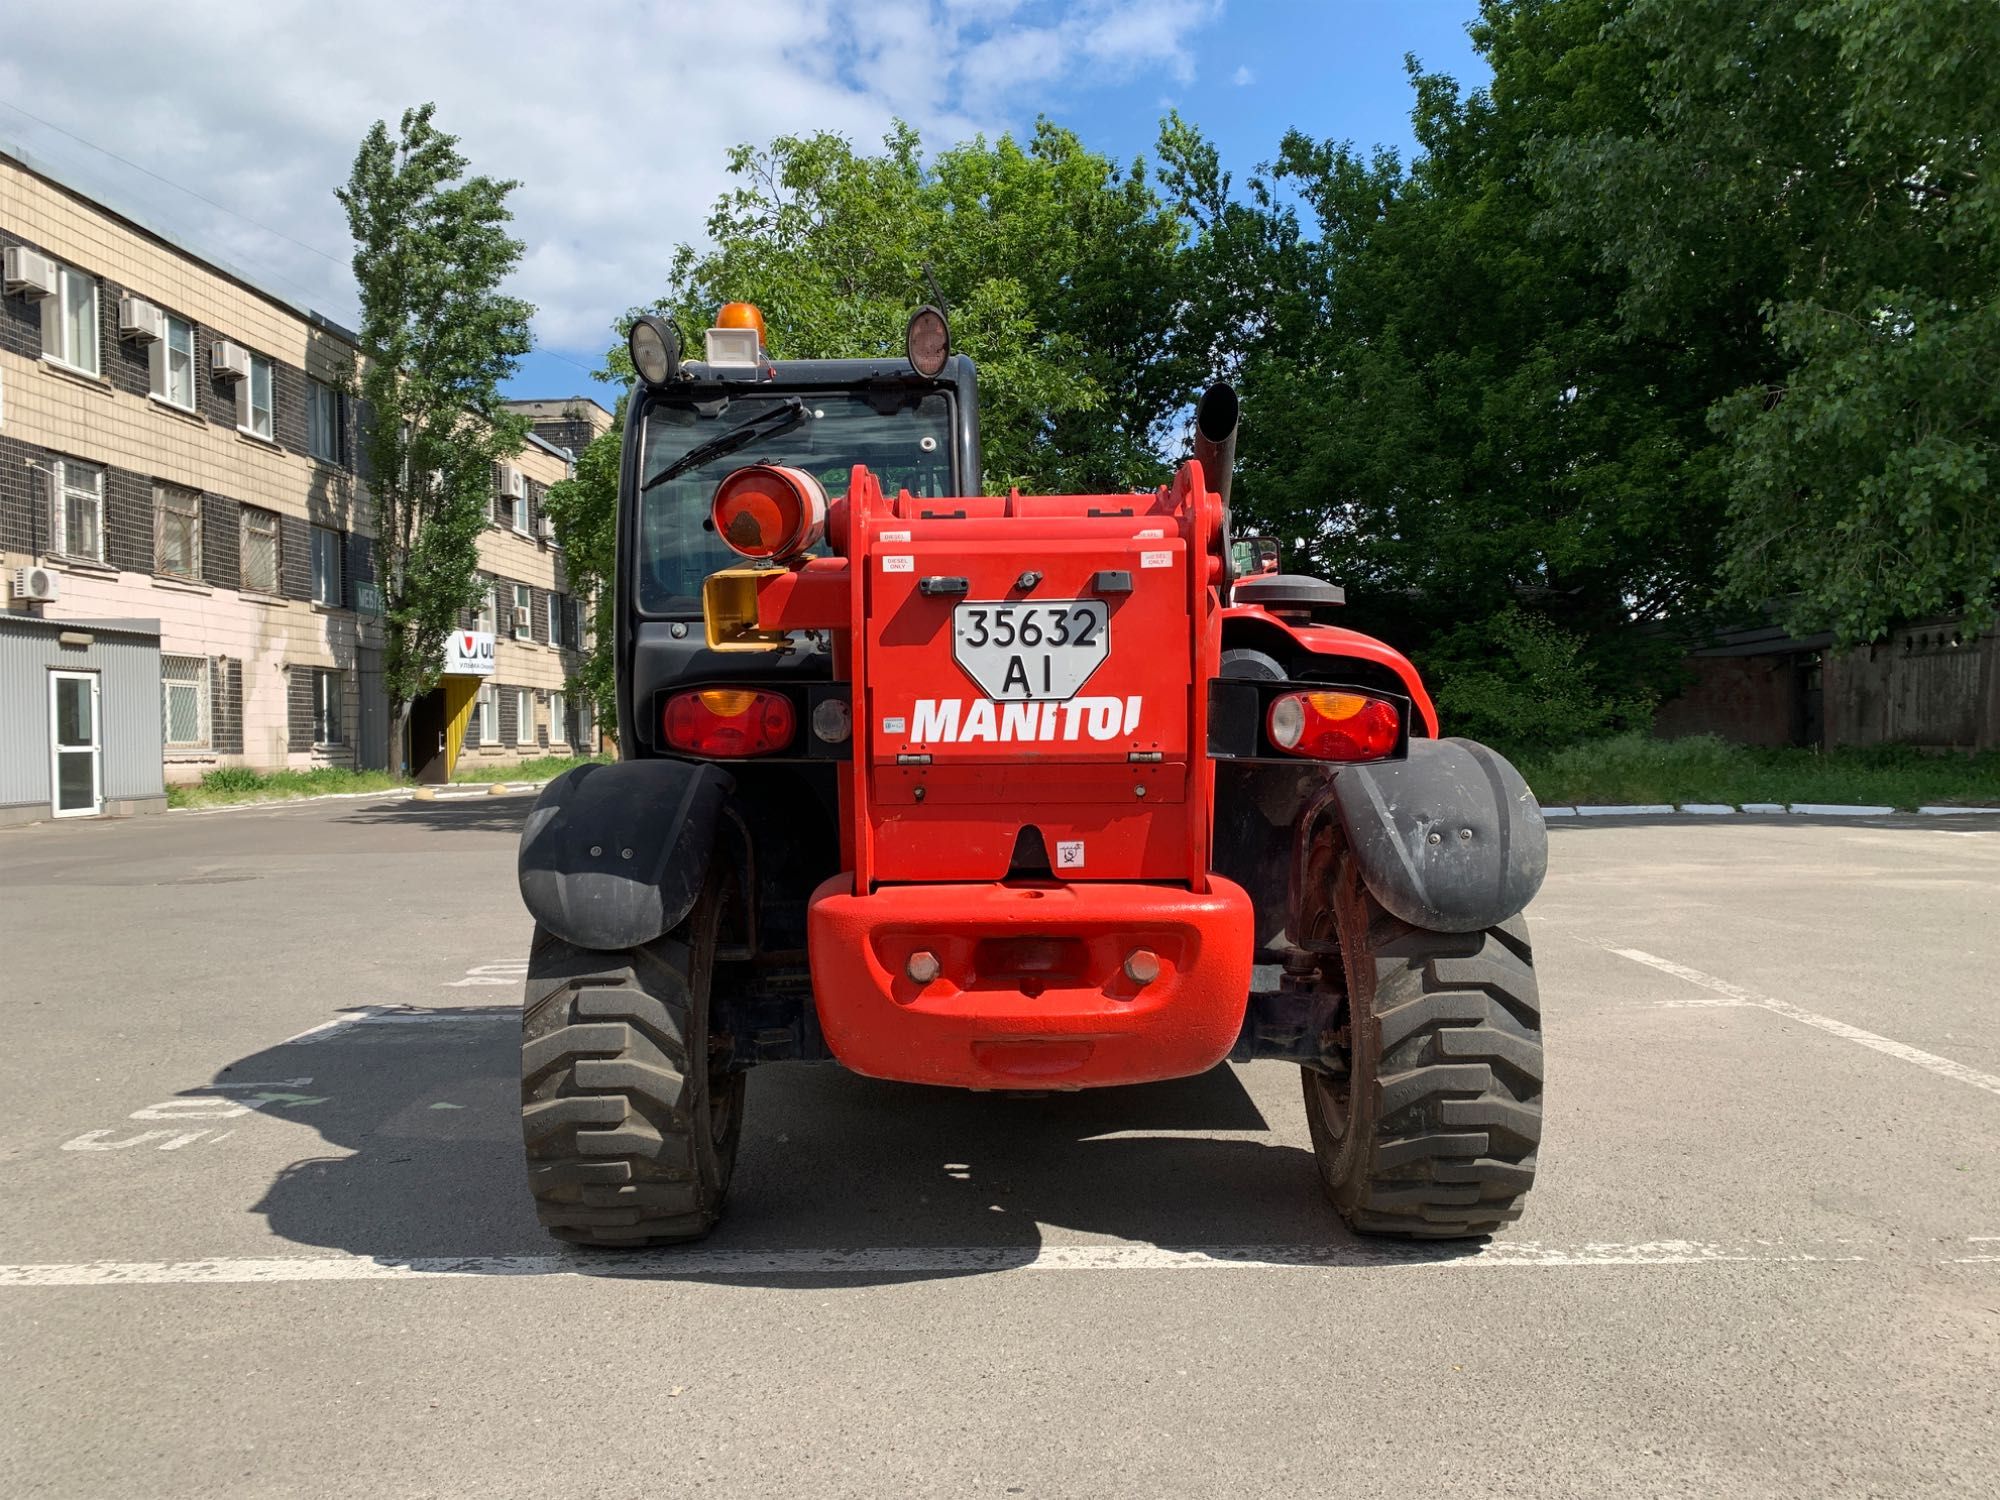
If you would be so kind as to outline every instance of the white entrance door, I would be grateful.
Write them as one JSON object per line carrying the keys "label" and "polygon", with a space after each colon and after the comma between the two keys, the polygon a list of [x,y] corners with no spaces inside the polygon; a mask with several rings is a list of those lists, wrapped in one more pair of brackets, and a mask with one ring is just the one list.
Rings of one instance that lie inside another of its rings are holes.
{"label": "white entrance door", "polygon": [[96,673],[58,672],[51,673],[51,742],[52,812],[54,817],[91,816],[100,813],[102,802],[101,744],[98,677]]}

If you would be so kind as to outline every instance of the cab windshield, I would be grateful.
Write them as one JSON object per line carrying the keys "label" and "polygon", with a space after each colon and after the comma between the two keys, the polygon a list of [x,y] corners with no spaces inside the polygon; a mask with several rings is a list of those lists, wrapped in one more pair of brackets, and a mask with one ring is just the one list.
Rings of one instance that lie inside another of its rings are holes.
{"label": "cab windshield", "polygon": [[695,404],[654,404],[647,410],[639,478],[642,485],[698,446],[798,395],[807,404],[805,421],[700,464],[640,494],[636,597],[642,614],[699,615],[702,583],[709,574],[744,561],[708,529],[709,508],[718,481],[739,467],[760,462],[801,468],[817,478],[831,499],[847,492],[852,465],[865,464],[890,495],[903,488],[918,496],[937,497],[953,494],[951,397],[939,391],[800,391],[763,390]]}

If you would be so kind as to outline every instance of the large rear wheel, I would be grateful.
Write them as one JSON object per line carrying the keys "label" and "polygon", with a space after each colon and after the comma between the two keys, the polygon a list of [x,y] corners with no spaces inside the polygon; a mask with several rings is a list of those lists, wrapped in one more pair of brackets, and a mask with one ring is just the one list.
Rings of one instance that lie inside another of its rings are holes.
{"label": "large rear wheel", "polygon": [[522,1112],[529,1181],[541,1221],[557,1238],[581,1244],[630,1248],[701,1239],[719,1220],[740,1137],[745,1076],[710,1046],[709,1018],[718,939],[737,889],[733,876],[712,865],[707,884],[687,919],[676,930],[638,949],[611,951],[580,949],[536,928],[523,1014]]}
{"label": "large rear wheel", "polygon": [[1481,932],[1441,933],[1412,927],[1389,914],[1369,894],[1348,854],[1329,830],[1313,852],[1311,885],[1323,898],[1303,937],[1337,941],[1346,1010],[1323,1066],[1303,1074],[1308,1123],[1323,1184],[1335,1208],[1355,1231],[1422,1238],[1482,1236],[1517,1218],[1534,1177],[1542,1114],[1543,1062],[1538,994],[1526,924],[1520,916]]}

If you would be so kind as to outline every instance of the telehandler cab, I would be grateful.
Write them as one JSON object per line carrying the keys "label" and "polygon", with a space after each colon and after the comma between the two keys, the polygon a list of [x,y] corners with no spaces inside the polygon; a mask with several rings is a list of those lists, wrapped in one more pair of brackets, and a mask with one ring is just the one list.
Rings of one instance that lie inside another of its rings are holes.
{"label": "telehandler cab", "polygon": [[907,359],[773,361],[755,307],[727,304],[694,363],[664,320],[638,319],[619,497],[616,650],[620,762],[575,769],[545,789],[521,837],[519,885],[536,925],[525,998],[521,1090],[527,1167],[542,1223],[578,1244],[641,1247],[700,1238],[718,1221],[738,1150],[746,1070],[765,1061],[830,1059],[870,1077],[989,1090],[1066,1090],[1191,1076],[1226,1060],[1285,1059],[1301,1066],[1309,1131],[1329,1199],[1354,1230],[1417,1237],[1480,1236],[1515,1218],[1535,1172],[1543,1073],[1538,1000],[1523,910],[1542,882],[1547,848],[1541,811],[1517,772],[1490,748],[1441,737],[1432,700],[1404,655],[1323,619],[1343,598],[1332,584],[1278,573],[1269,541],[1231,538],[1229,504],[1238,401],[1220,384],[1199,401],[1193,454],[1157,492],[1072,496],[982,495],[976,377],[933,307],[911,318]]}

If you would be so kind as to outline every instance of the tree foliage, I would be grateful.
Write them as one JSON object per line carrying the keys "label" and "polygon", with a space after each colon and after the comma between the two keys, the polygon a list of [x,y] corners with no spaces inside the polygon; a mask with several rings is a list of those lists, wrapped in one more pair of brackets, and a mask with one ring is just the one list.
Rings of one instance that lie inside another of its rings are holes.
{"label": "tree foliage", "polygon": [[[736,184],[717,203],[707,224],[710,248],[679,247],[658,310],[675,316],[691,345],[722,301],[747,300],[761,307],[777,358],[901,356],[908,314],[935,294],[947,303],[955,346],[979,367],[987,481],[1062,490],[1105,490],[1154,483],[1165,470],[1159,448],[1167,425],[1198,379],[1177,336],[1182,222],[1155,190],[1140,162],[1123,169],[1085,148],[1073,133],[1042,121],[1027,140],[975,138],[926,157],[916,131],[900,124],[873,155],[828,132],[735,149],[728,165]],[[623,350],[613,350],[612,368],[623,370]]]}
{"label": "tree foliage", "polygon": [[1914,615],[1990,612],[2000,568],[2000,209],[1984,153],[2000,111],[2000,5],[1900,0],[1485,0],[1471,34],[1494,77],[1472,92],[1411,60],[1415,157],[1289,131],[1271,161],[1238,181],[1202,133],[1173,113],[1163,122],[1155,166],[1116,166],[1046,120],[1025,141],[976,139],[929,156],[902,126],[873,154],[825,134],[738,148],[704,248],[680,247],[659,306],[694,340],[718,301],[757,301],[779,356],[897,355],[908,310],[937,290],[981,372],[988,483],[1089,491],[1155,483],[1183,444],[1187,402],[1212,375],[1235,377],[1244,392],[1238,520],[1286,541],[1294,564],[1348,584],[1351,621],[1411,649],[1435,675],[1454,722],[1519,743],[1638,725],[1677,684],[1681,654],[1721,618],[1780,602],[1793,626],[1863,641]]}
{"label": "tree foliage", "polygon": [[519,450],[528,425],[502,406],[498,386],[530,347],[529,305],[498,290],[521,257],[522,243],[508,235],[510,182],[465,173],[468,163],[453,138],[433,125],[434,105],[406,109],[395,135],[379,120],[362,140],[347,186],[335,194],[348,213],[362,313],[360,393],[366,418],[361,435],[375,510],[377,556],[386,612],[385,688],[401,724],[411,701],[437,680],[446,637],[477,597],[478,537],[490,514],[493,463]]}
{"label": "tree foliage", "polygon": [[1738,603],[1780,599],[1793,626],[1855,642],[1878,637],[1899,619],[1944,612],[1989,615],[2000,570],[2000,503],[1993,494],[2000,441],[2000,194],[1985,156],[2000,120],[2000,5],[1919,0],[1784,0],[1751,8],[1725,0],[1632,0],[1604,28],[1606,43],[1648,58],[1632,117],[1573,130],[1550,143],[1544,171],[1564,224],[1601,247],[1600,263],[1625,280],[1624,311],[1635,336],[1671,337],[1723,321],[1758,333],[1769,368],[1714,406],[1728,488],[1727,582]]}
{"label": "tree foliage", "polygon": [[596,710],[599,726],[610,732],[618,729],[615,683],[615,568],[616,506],[626,402],[619,401],[613,424],[577,454],[571,475],[551,486],[544,497],[543,512],[554,521],[563,550],[565,575],[573,595],[590,600],[594,635],[591,649],[569,684],[570,692],[586,694]]}
{"label": "tree foliage", "polygon": [[[1467,670],[1498,671],[1511,660],[1522,682],[1551,663],[1521,659],[1522,643],[1555,633],[1582,643],[1568,665],[1576,691],[1631,704],[1670,673],[1676,646],[1660,626],[1700,611],[1716,568],[1721,496],[1704,415],[1734,357],[1711,337],[1634,339],[1620,322],[1620,280],[1599,268],[1593,246],[1544,225],[1550,203],[1531,172],[1545,134],[1635,113],[1640,61],[1628,47],[1599,40],[1605,4],[1560,1],[1490,6],[1473,36],[1495,70],[1491,88],[1470,93],[1411,62],[1419,156],[1407,166],[1394,153],[1288,133],[1262,190],[1273,214],[1299,217],[1295,285],[1245,356],[1242,505],[1248,517],[1305,553],[1304,563],[1348,583],[1358,621]],[[1542,623],[1527,631],[1499,627],[1526,610]]]}

